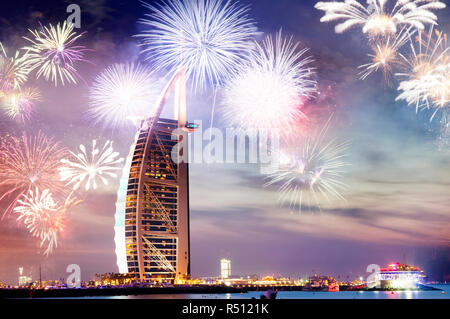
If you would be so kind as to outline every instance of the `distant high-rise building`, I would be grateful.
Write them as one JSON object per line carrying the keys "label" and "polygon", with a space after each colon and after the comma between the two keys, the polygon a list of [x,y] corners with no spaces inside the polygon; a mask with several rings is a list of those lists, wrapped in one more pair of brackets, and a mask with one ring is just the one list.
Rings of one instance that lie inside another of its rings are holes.
{"label": "distant high-rise building", "polygon": [[18,280],[20,288],[21,287],[26,286],[32,283],[32,277],[26,276],[23,273],[23,267],[20,267],[19,270],[19,280]]}
{"label": "distant high-rise building", "polygon": [[221,278],[225,279],[231,277],[231,261],[226,259],[222,259],[220,260],[221,274]]}

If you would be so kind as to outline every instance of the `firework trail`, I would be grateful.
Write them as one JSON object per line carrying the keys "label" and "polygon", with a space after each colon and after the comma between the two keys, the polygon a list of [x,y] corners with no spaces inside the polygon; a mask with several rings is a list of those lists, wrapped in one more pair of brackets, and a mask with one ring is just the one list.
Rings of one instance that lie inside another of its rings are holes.
{"label": "firework trail", "polygon": [[321,18],[320,22],[329,22],[339,20],[344,21],[335,26],[335,33],[342,33],[355,26],[362,26],[363,33],[367,33],[372,36],[382,36],[396,33],[400,26],[408,26],[423,30],[426,24],[437,25],[437,16],[431,11],[445,8],[446,6],[444,2],[433,0],[397,0],[391,11],[386,8],[387,0],[369,0],[366,7],[356,0],[347,0],[343,2],[318,2],[315,6],[316,9],[324,11],[325,15]]}
{"label": "firework trail", "polygon": [[250,49],[249,44],[257,33],[256,23],[248,17],[249,8],[227,0],[193,0],[189,1],[173,0],[166,0],[157,5],[144,4],[151,12],[139,22],[149,29],[136,36],[143,39],[143,51],[159,70],[163,69],[175,72],[183,66],[186,68],[186,76],[193,80],[195,88],[204,88],[207,83],[221,83],[231,74],[238,72],[242,63],[246,59]]}
{"label": "firework trail", "polygon": [[67,156],[67,150],[54,140],[39,132],[37,136],[30,137],[24,132],[21,137],[8,137],[0,146],[0,183],[0,189],[5,192],[0,196],[0,201],[4,200],[11,197],[12,199],[3,216],[12,211],[19,197],[36,187],[43,189],[48,189],[55,195],[67,196],[68,191],[60,181],[58,171],[62,164],[60,160]]}
{"label": "firework trail", "polygon": [[320,206],[320,199],[323,198],[328,201],[331,197],[343,199],[341,192],[347,188],[347,185],[341,181],[344,171],[344,167],[350,165],[345,161],[346,153],[350,144],[349,142],[341,142],[334,138],[329,139],[327,135],[330,123],[331,116],[322,129],[311,136],[304,139],[292,145],[289,145],[286,151],[280,154],[279,165],[279,169],[275,172],[267,176],[269,181],[263,186],[279,185],[279,203],[289,203],[290,210],[297,206],[300,212],[305,204],[310,207],[315,206]]}
{"label": "firework trail", "polygon": [[34,190],[30,189],[27,193],[22,194],[21,198],[17,201],[18,205],[14,208],[14,212],[18,214],[17,221],[22,221],[29,232],[35,237],[40,239],[40,247],[46,245],[46,249],[43,254],[47,256],[57,248],[59,234],[64,231],[67,219],[66,213],[68,209],[82,202],[75,199],[68,197],[63,205],[58,203],[54,200],[50,190],[46,189],[40,193],[38,187]]}
{"label": "firework trail", "polygon": [[409,29],[403,29],[397,34],[392,37],[388,36],[386,40],[380,40],[372,46],[374,53],[368,55],[371,59],[370,63],[362,65],[358,68],[364,69],[360,74],[360,78],[364,80],[373,73],[377,72],[380,68],[383,71],[386,81],[388,81],[393,71],[393,67],[401,64],[399,48],[406,44],[408,40],[414,33]]}
{"label": "firework trail", "polygon": [[63,181],[67,181],[67,185],[74,184],[72,189],[77,190],[84,181],[85,183],[85,190],[88,191],[92,186],[93,190],[97,189],[97,184],[96,179],[99,179],[105,185],[109,184],[107,177],[116,178],[117,174],[113,172],[122,169],[116,165],[123,162],[124,158],[117,158],[120,154],[113,150],[112,141],[107,141],[101,150],[97,146],[96,140],[93,140],[92,145],[92,150],[88,153],[84,145],[80,145],[80,153],[76,154],[71,152],[72,156],[75,158],[75,162],[64,158],[60,161],[65,165],[59,169],[62,182]]}
{"label": "firework trail", "polygon": [[154,80],[149,67],[138,64],[129,63],[125,64],[115,64],[103,71],[95,80],[90,89],[90,107],[88,114],[96,123],[101,122],[105,125],[109,125],[113,127],[130,123],[129,118],[134,117],[140,117],[147,118],[151,116],[156,98],[158,95],[158,83]]}
{"label": "firework trail", "polygon": [[440,135],[438,139],[438,145],[440,150],[448,150],[450,146],[450,109],[446,107],[443,111],[442,117],[440,123]]}
{"label": "firework trail", "polygon": [[436,39],[433,38],[433,27],[428,34],[419,33],[415,41],[410,37],[411,56],[406,56],[400,53],[400,56],[404,65],[405,71],[395,74],[402,80],[398,88],[401,92],[395,100],[405,100],[410,105],[416,105],[416,112],[420,109],[434,109],[434,112],[430,119],[431,122],[438,111],[449,107],[450,97],[450,49],[447,44],[447,35],[435,30]]}
{"label": "firework trail", "polygon": [[305,57],[308,49],[298,50],[299,43],[294,43],[291,38],[283,37],[280,31],[274,39],[270,36],[266,37],[261,45],[256,43],[256,50],[252,55],[249,64],[241,66],[241,72],[228,82],[223,93],[222,106],[222,112],[228,123],[242,130],[257,129],[283,129],[284,132],[288,132],[290,128],[298,118],[304,118],[305,116],[300,109],[305,100],[312,96],[316,89],[316,83],[312,78],[315,70],[309,66],[313,60],[309,57]]}
{"label": "firework trail", "polygon": [[27,63],[30,65],[31,71],[37,69],[37,78],[42,76],[48,81],[52,81],[57,86],[59,80],[63,86],[66,82],[76,84],[80,77],[75,67],[76,63],[82,61],[87,62],[84,58],[84,54],[87,49],[83,46],[78,46],[73,44],[84,34],[82,33],[77,35],[73,30],[74,24],[67,24],[65,20],[61,26],[59,22],[56,26],[42,27],[41,30],[30,31],[33,36],[32,39],[23,37],[32,44],[23,48],[27,53]]}
{"label": "firework trail", "polygon": [[5,114],[12,119],[17,119],[24,123],[29,120],[34,112],[35,107],[35,103],[41,101],[42,97],[39,90],[34,87],[16,91],[12,91],[5,94],[2,99],[2,106],[5,111]]}
{"label": "firework trail", "polygon": [[0,48],[1,52],[0,57],[0,97],[10,90],[14,90],[20,89],[21,85],[26,82],[28,74],[30,71],[27,53],[22,55],[17,50],[14,56],[10,57],[9,58],[1,42],[0,43]]}

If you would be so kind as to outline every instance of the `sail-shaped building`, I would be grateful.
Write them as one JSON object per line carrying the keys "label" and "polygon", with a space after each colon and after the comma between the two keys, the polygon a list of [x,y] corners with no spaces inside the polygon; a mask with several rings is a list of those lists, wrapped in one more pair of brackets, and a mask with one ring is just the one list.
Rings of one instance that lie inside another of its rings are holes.
{"label": "sail-shaped building", "polygon": [[[173,282],[190,277],[189,209],[189,201],[188,150],[188,134],[195,129],[195,125],[186,122],[185,81],[184,72],[179,72],[172,79],[161,95],[154,113],[151,118],[140,120],[138,130],[124,168],[116,205],[116,215],[115,236],[117,261],[120,273],[132,273],[139,282],[169,281]],[[160,119],[161,110],[173,88],[175,92],[175,119]]]}

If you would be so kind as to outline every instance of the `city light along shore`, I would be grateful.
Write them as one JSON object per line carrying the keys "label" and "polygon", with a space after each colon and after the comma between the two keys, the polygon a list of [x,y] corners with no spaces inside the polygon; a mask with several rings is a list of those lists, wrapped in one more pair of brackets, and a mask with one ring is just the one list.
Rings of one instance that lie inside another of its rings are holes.
{"label": "city light along shore", "polygon": [[[271,276],[260,278],[254,276],[236,277],[231,277],[231,261],[222,258],[220,277],[184,280],[184,282],[177,284],[166,282],[143,283],[135,280],[133,274],[118,274],[110,273],[96,276],[94,280],[81,283],[78,288],[71,288],[63,281],[42,281],[32,282],[30,277],[19,276],[19,286],[14,287],[2,285],[0,289],[0,298],[62,298],[95,297],[166,294],[202,294],[247,293],[251,291],[273,292],[275,297],[278,291],[303,291],[326,292],[353,291],[404,291],[441,290],[424,284],[425,276],[420,268],[398,263],[394,263],[385,268],[381,268],[376,274],[372,283],[369,278],[364,281],[362,277],[349,282],[340,281],[330,276],[311,276],[307,279],[293,280],[289,278],[275,278]],[[263,299],[265,294],[260,294]]]}

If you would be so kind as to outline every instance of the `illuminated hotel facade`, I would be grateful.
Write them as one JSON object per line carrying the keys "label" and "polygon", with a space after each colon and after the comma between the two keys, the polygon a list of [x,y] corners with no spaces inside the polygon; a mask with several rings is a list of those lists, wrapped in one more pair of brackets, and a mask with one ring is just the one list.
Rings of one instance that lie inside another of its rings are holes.
{"label": "illuminated hotel facade", "polygon": [[181,140],[172,140],[172,132],[178,128],[178,121],[161,119],[154,126],[151,136],[149,126],[144,125],[139,134],[131,165],[127,193],[125,215],[125,239],[128,273],[133,274],[142,281],[151,281],[156,280],[173,281],[177,278],[187,277],[190,273],[189,260],[189,219],[188,186],[188,163],[175,164],[171,157],[172,151],[177,152],[177,145]]}
{"label": "illuminated hotel facade", "polygon": [[[188,173],[187,152],[188,133],[195,131],[195,125],[186,123],[185,78],[181,71],[169,83],[160,97],[153,117],[140,121],[138,130],[126,161],[121,180],[116,204],[115,227],[116,254],[119,272],[131,274],[140,282],[168,281],[173,282],[190,277],[189,207],[189,180]],[[175,119],[161,119],[160,115],[166,100],[173,88],[175,92]]]}

